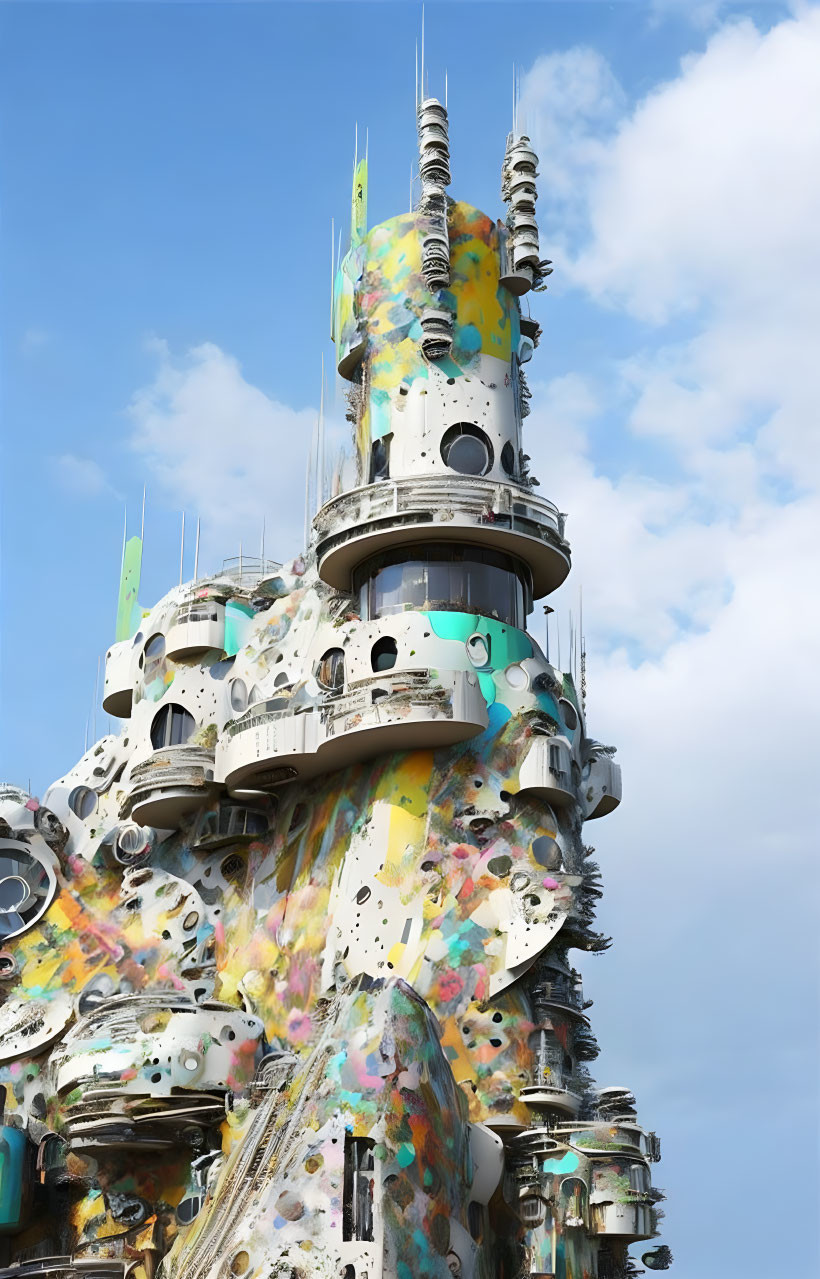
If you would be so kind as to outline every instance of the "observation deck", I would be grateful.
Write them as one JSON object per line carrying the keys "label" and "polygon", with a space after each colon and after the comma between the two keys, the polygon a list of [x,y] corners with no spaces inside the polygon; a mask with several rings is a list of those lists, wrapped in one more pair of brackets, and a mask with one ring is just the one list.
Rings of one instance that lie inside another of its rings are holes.
{"label": "observation deck", "polygon": [[487,728],[487,707],[473,671],[420,671],[379,673],[353,684],[347,693],[327,700],[321,707],[299,710],[281,707],[280,699],[259,703],[225,727],[217,747],[216,777],[230,788],[253,786],[262,789],[297,778],[304,779],[368,759],[384,752],[445,747],[468,739]]}
{"label": "observation deck", "polygon": [[175,828],[186,815],[199,807],[208,796],[214,785],[214,752],[204,748],[183,744],[159,748],[133,769],[127,782],[129,794],[119,814],[124,817],[130,816],[139,825],[166,829]]}
{"label": "observation deck", "polygon": [[106,713],[119,718],[127,718],[131,716],[133,689],[132,660],[133,656],[133,641],[128,639],[112,644],[106,655],[102,706]]}
{"label": "observation deck", "polygon": [[572,760],[570,744],[565,737],[540,735],[534,737],[519,770],[519,792],[534,794],[551,804],[563,807],[575,802],[576,798],[571,775]]}
{"label": "observation deck", "polygon": [[585,809],[585,820],[602,817],[615,810],[621,802],[622,794],[621,768],[607,755],[599,755],[592,758],[585,767],[581,788],[582,798]]}
{"label": "observation deck", "polygon": [[564,539],[563,517],[553,504],[517,486],[477,477],[438,475],[381,481],[347,491],[324,505],[314,519],[319,575],[329,586],[341,591],[351,591],[353,570],[369,557],[391,548],[419,543],[475,543],[503,551],[527,565],[532,573],[534,597],[539,598],[557,588],[568,575],[570,564],[569,546]]}

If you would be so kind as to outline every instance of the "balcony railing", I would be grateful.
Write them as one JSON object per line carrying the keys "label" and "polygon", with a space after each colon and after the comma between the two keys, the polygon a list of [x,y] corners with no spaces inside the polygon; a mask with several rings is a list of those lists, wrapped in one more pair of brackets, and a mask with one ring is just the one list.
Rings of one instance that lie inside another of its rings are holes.
{"label": "balcony railing", "polygon": [[208,795],[213,785],[214,773],[214,751],[184,744],[158,749],[147,759],[133,769],[128,780],[128,793],[119,813],[124,817],[131,816],[140,824],[161,828],[173,828],[182,816],[198,807]]}
{"label": "balcony railing", "polygon": [[258,785],[274,785],[297,776],[304,778],[361,761],[381,752],[441,747],[464,741],[487,728],[487,709],[474,671],[419,671],[379,673],[315,707],[282,707],[280,698],[258,704],[224,728],[217,750],[216,775],[230,787],[243,786],[256,776]]}
{"label": "balcony railing", "polygon": [[366,556],[398,542],[428,540],[483,541],[477,530],[490,530],[492,543],[502,550],[506,547],[530,565],[533,574],[536,597],[561,584],[569,570],[569,551],[564,538],[564,517],[552,503],[519,486],[492,480],[455,474],[381,481],[344,492],[324,505],[313,520],[321,575],[336,589],[349,589],[351,569]]}

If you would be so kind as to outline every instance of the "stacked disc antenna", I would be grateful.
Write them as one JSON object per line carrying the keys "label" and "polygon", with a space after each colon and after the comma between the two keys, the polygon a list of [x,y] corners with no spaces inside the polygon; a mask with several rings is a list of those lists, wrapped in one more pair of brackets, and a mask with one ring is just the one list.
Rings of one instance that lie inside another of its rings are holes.
{"label": "stacked disc antenna", "polygon": [[[419,106],[417,117],[419,145],[419,170],[422,186],[419,210],[425,217],[425,228],[422,244],[422,274],[429,290],[435,293],[450,286],[450,255],[446,189],[451,180],[447,110],[436,98],[427,98]],[[425,308],[421,318],[423,334],[421,344],[425,356],[432,360],[441,359],[449,353],[452,345],[453,315],[441,306]]]}

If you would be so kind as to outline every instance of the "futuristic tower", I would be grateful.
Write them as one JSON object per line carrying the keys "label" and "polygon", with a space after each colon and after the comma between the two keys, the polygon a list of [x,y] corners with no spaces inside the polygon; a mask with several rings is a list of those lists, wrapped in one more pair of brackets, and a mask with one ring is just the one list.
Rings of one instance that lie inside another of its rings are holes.
{"label": "futuristic tower", "polygon": [[[541,333],[518,300],[545,279],[535,216],[537,159],[526,136],[510,134],[502,169],[503,223],[451,198],[447,111],[429,98],[418,107],[421,195],[416,209],[366,230],[366,162],[356,167],[350,248],[335,276],[332,329],[355,437],[357,478],[319,506],[306,553],[289,566],[245,558],[174,589],[149,611],[137,606],[140,539],[126,545],[116,641],[107,654],[103,708],[122,721],[38,800],[11,786],[0,790],[0,1071],[6,1099],[0,1153],[0,1278],[107,1279],[258,1279],[523,1279],[615,1279],[639,1272],[626,1249],[655,1235],[658,1193],[649,1183],[659,1141],[639,1125],[628,1088],[595,1086],[587,1066],[598,1054],[572,953],[607,947],[592,925],[600,878],[582,829],[620,803],[620,773],[610,750],[587,736],[582,696],[526,631],[527,616],[570,572],[562,515],[536,492],[521,437],[530,398],[523,373]],[[669,1249],[644,1244],[643,1265],[665,1270]]]}

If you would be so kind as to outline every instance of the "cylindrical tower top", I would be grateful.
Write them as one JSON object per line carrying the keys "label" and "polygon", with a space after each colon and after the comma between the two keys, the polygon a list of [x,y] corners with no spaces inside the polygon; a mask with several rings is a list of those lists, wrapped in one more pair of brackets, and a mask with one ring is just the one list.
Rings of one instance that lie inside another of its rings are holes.
{"label": "cylindrical tower top", "polygon": [[[350,381],[358,476],[358,487],[327,502],[315,520],[320,575],[331,585],[348,590],[357,565],[375,553],[422,541],[473,543],[517,557],[530,573],[536,597],[557,587],[569,571],[569,555],[558,510],[535,495],[520,436],[529,397],[522,366],[531,357],[538,330],[532,321],[522,322],[518,298],[538,271],[538,237],[530,212],[514,214],[515,226],[496,221],[469,204],[448,199],[445,189],[450,177],[447,111],[434,99],[426,99],[418,109],[421,197],[416,208],[362,233],[343,260],[335,280],[333,330],[340,374]],[[506,152],[505,167],[513,187],[521,174],[528,189],[534,182],[536,157],[524,138]]]}

